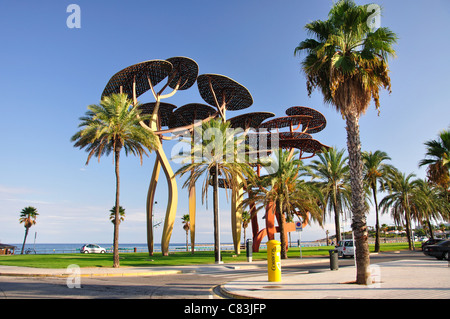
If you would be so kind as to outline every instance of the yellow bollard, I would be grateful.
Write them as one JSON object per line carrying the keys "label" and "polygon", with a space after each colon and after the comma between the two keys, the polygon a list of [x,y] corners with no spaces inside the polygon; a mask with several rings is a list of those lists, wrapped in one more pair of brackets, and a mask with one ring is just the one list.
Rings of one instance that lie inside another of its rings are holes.
{"label": "yellow bollard", "polygon": [[279,241],[275,240],[271,240],[267,242],[267,251],[268,273],[268,278],[269,282],[280,282],[281,280],[281,260],[280,256],[281,248],[281,244]]}

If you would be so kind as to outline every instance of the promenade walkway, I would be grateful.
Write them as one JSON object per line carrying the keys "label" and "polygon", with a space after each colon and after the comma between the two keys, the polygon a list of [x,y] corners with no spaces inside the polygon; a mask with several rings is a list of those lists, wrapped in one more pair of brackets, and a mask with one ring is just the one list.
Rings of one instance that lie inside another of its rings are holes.
{"label": "promenade walkway", "polygon": [[[339,267],[337,271],[328,270],[312,273],[282,273],[282,282],[268,282],[267,274],[261,275],[247,276],[224,283],[219,287],[222,294],[232,298],[293,299],[450,299],[450,264],[446,261],[439,261],[433,258],[427,259],[414,259],[402,260],[372,264],[373,284],[368,286],[353,284],[356,277],[356,270],[354,266]],[[80,277],[113,276],[145,276],[186,273],[190,272],[215,271],[235,269],[246,269],[257,268],[266,269],[266,261],[261,261],[250,263],[245,263],[191,266],[165,267],[122,267],[117,269],[111,268],[80,268]],[[74,273],[65,269],[47,269],[7,266],[0,266],[0,276],[30,276],[66,277]],[[288,265],[320,263],[326,262],[328,258],[310,258],[282,260],[282,268]]]}

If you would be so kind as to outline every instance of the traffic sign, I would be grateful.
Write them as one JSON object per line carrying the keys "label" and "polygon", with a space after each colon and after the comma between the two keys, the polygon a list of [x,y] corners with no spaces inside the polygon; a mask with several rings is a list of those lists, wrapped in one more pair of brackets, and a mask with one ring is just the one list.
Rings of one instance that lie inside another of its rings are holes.
{"label": "traffic sign", "polygon": [[299,221],[298,220],[295,224],[296,228],[296,232],[297,230],[298,232],[302,231],[302,223]]}

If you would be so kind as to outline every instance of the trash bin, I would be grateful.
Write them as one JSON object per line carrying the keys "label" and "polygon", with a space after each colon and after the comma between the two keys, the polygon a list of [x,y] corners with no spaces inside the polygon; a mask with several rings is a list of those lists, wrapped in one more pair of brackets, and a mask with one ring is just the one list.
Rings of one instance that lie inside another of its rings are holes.
{"label": "trash bin", "polygon": [[271,240],[267,242],[267,251],[268,273],[268,281],[271,282],[277,282],[281,281],[281,258],[280,254],[281,250],[281,242],[275,240]]}
{"label": "trash bin", "polygon": [[247,239],[246,244],[246,252],[247,260],[248,262],[252,262],[252,249],[253,243],[252,239]]}
{"label": "trash bin", "polygon": [[330,270],[338,270],[338,254],[337,250],[329,250],[330,262]]}

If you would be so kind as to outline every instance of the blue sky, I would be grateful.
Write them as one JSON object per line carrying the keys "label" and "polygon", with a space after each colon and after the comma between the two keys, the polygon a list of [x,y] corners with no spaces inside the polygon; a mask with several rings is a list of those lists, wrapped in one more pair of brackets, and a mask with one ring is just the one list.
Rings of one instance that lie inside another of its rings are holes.
{"label": "blue sky", "polygon": [[[24,227],[18,223],[19,212],[26,206],[35,206],[40,214],[28,240],[37,232],[37,242],[89,242],[112,243],[113,226],[108,219],[109,210],[114,204],[114,169],[111,156],[85,166],[86,153],[74,148],[69,138],[76,132],[80,117],[85,113],[87,105],[99,102],[101,93],[111,76],[127,66],[147,60],[184,56],[194,59],[199,64],[199,74],[216,73],[228,76],[247,87],[255,100],[250,108],[237,112],[228,112],[228,117],[248,112],[269,111],[283,117],[287,108],[299,105],[315,108],[327,117],[327,128],[313,137],[325,144],[346,149],[345,124],[340,115],[323,103],[319,91],[308,97],[305,78],[300,71],[300,58],[293,55],[294,48],[307,36],[303,25],[317,19],[325,19],[332,4],[331,0],[305,1],[230,0],[226,1],[197,0],[147,1],[18,1],[4,0],[0,6],[0,82],[1,102],[0,131],[3,143],[0,160],[0,242],[19,243],[23,241]],[[383,8],[382,24],[398,34],[397,58],[390,61],[392,94],[382,93],[380,117],[372,105],[360,121],[362,150],[384,150],[392,159],[391,163],[405,173],[414,173],[423,179],[425,171],[417,167],[425,152],[424,142],[437,137],[438,132],[450,126],[448,98],[450,66],[448,59],[450,26],[450,3],[446,1],[377,1]],[[121,205],[126,208],[127,218],[120,228],[120,243],[142,243],[146,242],[145,225],[145,200],[155,154],[151,154],[140,167],[138,158],[123,156],[121,164]],[[206,208],[198,199],[197,242],[213,242],[211,203]],[[187,194],[181,186],[183,180],[179,180],[179,206],[171,242],[185,242],[180,216],[186,214]],[[166,102],[179,106],[194,102],[203,103],[195,84],[191,89],[179,92]],[[81,29],[71,29],[66,26],[67,6],[73,2],[81,7]],[[224,242],[230,242],[229,205],[223,195],[221,199],[222,237]],[[166,187],[162,181],[157,190],[156,220],[162,220],[165,212]],[[302,232],[302,240],[313,240],[324,237],[325,230],[313,225]],[[152,96],[146,93],[140,97],[140,102],[153,102]],[[368,215],[368,225],[374,225],[374,212]],[[332,219],[324,227],[334,233]],[[157,228],[155,242],[159,243],[161,231]],[[173,144],[169,142],[165,147],[168,154]],[[387,215],[381,221],[391,223]]]}

